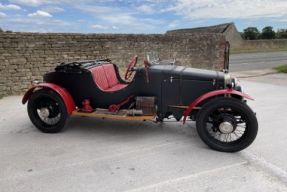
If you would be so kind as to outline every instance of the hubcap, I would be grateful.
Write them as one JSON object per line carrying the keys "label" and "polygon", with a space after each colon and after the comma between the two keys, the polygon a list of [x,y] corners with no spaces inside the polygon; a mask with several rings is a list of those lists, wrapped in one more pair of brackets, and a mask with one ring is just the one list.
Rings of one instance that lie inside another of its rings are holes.
{"label": "hubcap", "polygon": [[33,102],[35,102],[34,111],[35,115],[38,117],[39,123],[40,121],[43,125],[44,126],[52,126],[57,124],[61,119],[61,110],[59,105],[58,102],[51,98],[47,96],[36,98],[38,99]]}
{"label": "hubcap", "polygon": [[219,128],[220,132],[225,133],[223,134],[228,134],[233,132],[234,131],[234,127],[233,127],[232,123],[228,122],[229,121],[225,121],[221,123],[220,122]]}
{"label": "hubcap", "polygon": [[47,108],[41,108],[39,111],[39,115],[44,118],[48,118],[50,114],[49,109]]}

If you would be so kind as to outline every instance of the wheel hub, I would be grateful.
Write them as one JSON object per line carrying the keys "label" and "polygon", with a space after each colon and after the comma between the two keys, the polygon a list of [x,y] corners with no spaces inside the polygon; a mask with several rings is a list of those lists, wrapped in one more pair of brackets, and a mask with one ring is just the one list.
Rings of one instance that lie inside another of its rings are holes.
{"label": "wheel hub", "polygon": [[49,109],[47,108],[41,108],[39,111],[39,115],[44,118],[48,118],[50,114]]}
{"label": "wheel hub", "polygon": [[223,134],[228,134],[233,132],[234,131],[234,127],[233,124],[227,121],[223,121],[225,122],[220,123],[219,128],[220,132],[225,133]]}

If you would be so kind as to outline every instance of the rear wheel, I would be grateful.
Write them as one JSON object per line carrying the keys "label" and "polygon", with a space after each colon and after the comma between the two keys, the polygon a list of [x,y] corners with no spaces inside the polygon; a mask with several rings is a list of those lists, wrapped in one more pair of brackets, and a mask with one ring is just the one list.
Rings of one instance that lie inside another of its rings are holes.
{"label": "rear wheel", "polygon": [[204,142],[211,148],[219,151],[228,152],[236,152],[241,150],[249,146],[253,142],[256,137],[258,129],[258,124],[257,119],[254,113],[247,104],[242,101],[238,99],[232,98],[222,98],[213,99],[203,105],[197,116],[196,123],[197,130],[199,135]]}
{"label": "rear wheel", "polygon": [[68,117],[68,115],[66,107],[62,99],[57,93],[50,89],[41,89],[34,92],[29,100],[27,108],[28,108],[28,113],[29,117],[32,122],[37,128],[43,132],[48,133],[55,133],[60,132],[63,128]]}

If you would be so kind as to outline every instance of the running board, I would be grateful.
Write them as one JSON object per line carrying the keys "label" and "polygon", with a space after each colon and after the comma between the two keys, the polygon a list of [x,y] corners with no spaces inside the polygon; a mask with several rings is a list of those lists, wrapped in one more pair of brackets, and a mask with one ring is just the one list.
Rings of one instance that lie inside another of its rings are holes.
{"label": "running board", "polygon": [[155,116],[151,115],[147,116],[141,115],[143,116],[138,116],[122,115],[106,114],[93,112],[91,113],[82,112],[78,111],[75,111],[71,114],[75,116],[88,117],[92,117],[104,119],[124,120],[133,121],[148,121],[155,120]]}

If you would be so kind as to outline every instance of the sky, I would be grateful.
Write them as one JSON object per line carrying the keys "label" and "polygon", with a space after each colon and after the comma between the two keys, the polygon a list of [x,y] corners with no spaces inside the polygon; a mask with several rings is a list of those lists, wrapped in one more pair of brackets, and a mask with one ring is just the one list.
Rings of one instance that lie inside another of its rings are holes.
{"label": "sky", "polygon": [[183,28],[189,28],[213,25],[224,23],[234,22],[240,32],[245,28],[251,26],[258,27],[259,30],[266,26],[273,26],[276,30],[282,28],[287,28],[287,0],[0,0],[0,27],[5,30],[19,31],[24,32],[60,32],[85,33],[163,33],[169,30]]}

